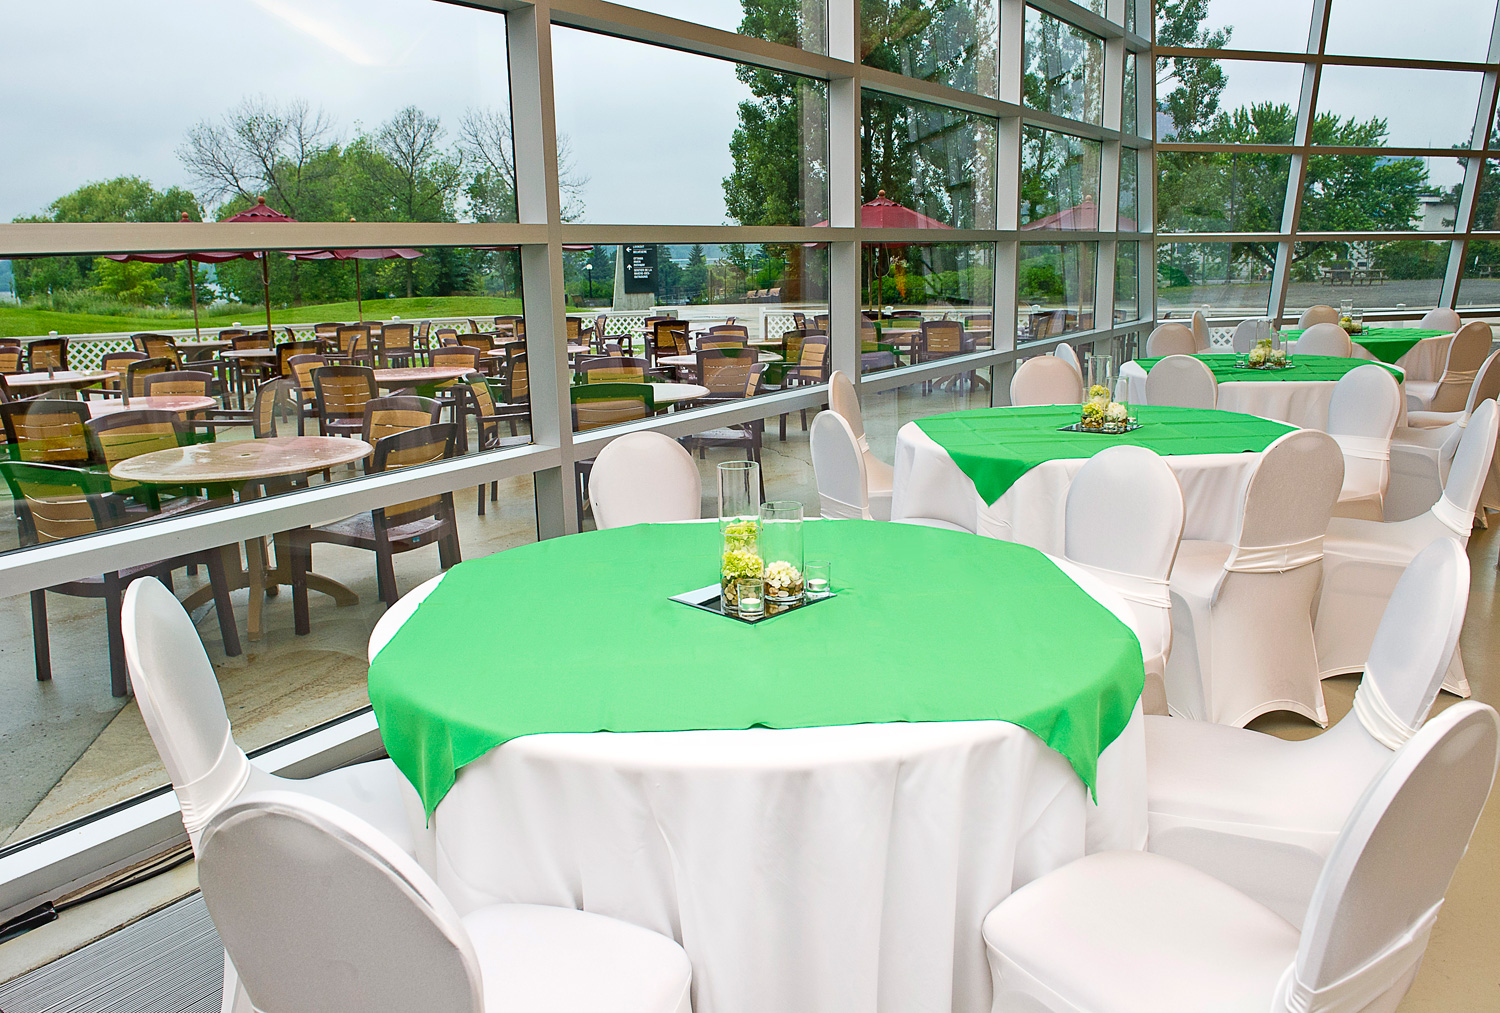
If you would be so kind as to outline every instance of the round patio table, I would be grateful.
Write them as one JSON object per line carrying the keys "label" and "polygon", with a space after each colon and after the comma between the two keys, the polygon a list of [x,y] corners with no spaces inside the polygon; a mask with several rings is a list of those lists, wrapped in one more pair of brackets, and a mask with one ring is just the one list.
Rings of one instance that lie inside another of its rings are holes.
{"label": "round patio table", "polygon": [[183,415],[218,407],[218,401],[212,397],[183,395],[160,395],[156,396],[132,396],[127,404],[123,399],[99,400],[89,400],[87,404],[91,418],[97,418],[129,410],[158,410],[174,412]]}
{"label": "round patio table", "polygon": [[[1034,550],[948,531],[859,521],[807,521],[807,556],[831,560],[836,597],[750,626],[667,599],[717,579],[718,524],[640,525],[553,539],[460,564],[395,604],[372,635],[369,692],[387,749],[433,813],[430,826],[417,817],[418,855],[442,854],[434,874],[461,912],[498,900],[576,907],[624,919],[680,940],[692,961],[697,1013],[938,1009],[988,1013],[991,981],[977,931],[985,914],[1014,888],[1094,849],[1144,846],[1144,772],[1140,650],[1119,597]],[[583,587],[608,588],[612,607],[592,613],[586,636],[571,619],[534,604]],[[482,634],[499,608],[528,627],[498,655]]]}
{"label": "round patio table", "polygon": [[470,370],[454,367],[406,367],[401,368],[377,369],[373,371],[376,384],[382,389],[411,387],[436,384],[458,379],[468,374]]}
{"label": "round patio table", "polygon": [[120,375],[117,371],[106,370],[94,371],[57,370],[52,373],[42,372],[9,374],[4,377],[10,390],[42,391],[58,389],[77,390],[92,386],[105,380],[114,379]]}
{"label": "round patio table", "polygon": [[1185,538],[1232,542],[1239,492],[1268,445],[1294,428],[1282,423],[1225,411],[1131,405],[1142,427],[1122,435],[1060,432],[1079,419],[1078,406],[1040,406],[981,409],[930,416],[902,426],[897,435],[892,505],[892,519],[929,518],[945,521],[986,536],[1020,543],[1056,554],[1063,552],[1066,494],[1073,477],[1091,455],[1116,444],[1143,445],[1161,455],[1181,484],[1185,508]]}

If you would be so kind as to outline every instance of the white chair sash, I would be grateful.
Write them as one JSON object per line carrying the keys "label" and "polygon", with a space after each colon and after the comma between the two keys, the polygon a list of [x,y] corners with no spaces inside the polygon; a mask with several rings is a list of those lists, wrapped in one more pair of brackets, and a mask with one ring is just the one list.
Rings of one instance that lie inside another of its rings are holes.
{"label": "white chair sash", "polygon": [[1469,538],[1473,527],[1473,514],[1463,510],[1451,501],[1445,494],[1437,500],[1430,509],[1434,517],[1451,530],[1464,542]]}
{"label": "white chair sash", "polygon": [[1290,543],[1255,546],[1234,546],[1229,559],[1225,565],[1226,572],[1271,573],[1283,572],[1303,566],[1321,559],[1323,555],[1323,536],[1319,535],[1312,538]]}
{"label": "white chair sash", "polygon": [[1472,370],[1455,370],[1449,369],[1444,372],[1439,384],[1460,383],[1471,387],[1478,375],[1478,369]]}
{"label": "white chair sash", "polygon": [[1151,607],[1170,609],[1169,581],[1109,569],[1069,559],[1070,563],[1100,578],[1122,597],[1128,601]]}
{"label": "white chair sash", "polygon": [[1416,732],[1417,728],[1408,724],[1394,712],[1380,690],[1376,681],[1367,670],[1358,688],[1353,703],[1353,709],[1359,721],[1370,735],[1387,748],[1394,750],[1401,748]]}
{"label": "white chair sash", "polygon": [[1332,437],[1337,443],[1345,457],[1375,461],[1390,461],[1390,440],[1378,438],[1336,434]]}
{"label": "white chair sash", "polygon": [[1342,979],[1320,989],[1312,989],[1297,978],[1295,962],[1284,974],[1278,987],[1276,1008],[1292,1013],[1357,1013],[1394,986],[1416,965],[1423,955],[1442,901],[1439,901],[1408,930],[1377,956]]}
{"label": "white chair sash", "polygon": [[225,805],[239,795],[249,781],[251,771],[248,759],[234,742],[231,731],[227,727],[219,755],[210,770],[197,779],[173,788],[178,799],[185,829],[194,840],[215,814]]}
{"label": "white chair sash", "polygon": [[872,453],[868,440],[865,434],[861,433],[856,440],[857,447],[862,455],[867,455]]}

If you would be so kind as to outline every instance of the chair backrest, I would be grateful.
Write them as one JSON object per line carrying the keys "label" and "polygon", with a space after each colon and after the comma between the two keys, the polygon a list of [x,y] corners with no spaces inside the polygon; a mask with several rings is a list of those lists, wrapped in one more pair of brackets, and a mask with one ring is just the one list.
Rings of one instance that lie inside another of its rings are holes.
{"label": "chair backrest", "polygon": [[725,338],[739,337],[747,343],[749,339],[749,330],[747,326],[733,323],[727,323],[708,327],[708,333]]}
{"label": "chair backrest", "polygon": [[277,375],[290,378],[293,374],[290,364],[291,357],[302,355],[316,355],[320,353],[322,346],[321,342],[314,340],[299,340],[286,342],[277,346]]}
{"label": "chair backrest", "polygon": [[799,362],[802,346],[807,337],[815,335],[826,335],[825,331],[800,328],[785,331],[782,336],[785,360],[792,363]]}
{"label": "chair backrest", "polygon": [[270,349],[272,342],[272,336],[270,332],[265,330],[261,330],[231,338],[233,350],[261,350]]}
{"label": "chair backrest", "polygon": [[480,964],[457,912],[425,871],[374,827],[330,803],[297,792],[253,792],[225,807],[205,829],[198,872],[204,900],[251,1004],[266,1011],[317,1010],[321,1013],[408,1013],[416,1010],[479,1013],[484,1007]]}
{"label": "chair backrest", "polygon": [[1466,415],[1471,415],[1480,403],[1485,400],[1500,400],[1500,349],[1489,355],[1481,366],[1470,390],[1464,410]]}
{"label": "chair backrest", "polygon": [[1262,336],[1269,336],[1269,321],[1263,318],[1251,318],[1242,321],[1237,325],[1232,336],[1232,351],[1237,354],[1246,354],[1254,348]]}
{"label": "chair backrest", "polygon": [[814,314],[814,327],[818,332],[826,334],[830,325],[831,315],[824,313]]}
{"label": "chair backrest", "polygon": [[822,411],[813,419],[810,429],[810,450],[820,499],[822,516],[826,518],[856,518],[871,519],[868,500],[868,480],[866,466],[855,436],[847,421],[836,411]]}
{"label": "chair backrest", "polygon": [[[420,465],[451,458],[454,454],[457,437],[457,426],[452,422],[425,425],[391,433],[376,440],[368,468],[370,474]],[[445,517],[451,521],[451,493],[442,493],[388,506],[373,512],[377,523],[393,527],[432,517]]]}
{"label": "chair backrest", "polygon": [[1336,323],[1317,323],[1304,330],[1297,340],[1296,349],[1297,354],[1349,357],[1353,355],[1353,344],[1345,330]]}
{"label": "chair backrest", "polygon": [[90,418],[87,406],[82,402],[38,398],[0,404],[0,421],[3,425],[7,442],[16,447],[15,454],[20,461],[40,464],[85,465],[92,459],[85,426]]}
{"label": "chair backrest", "polygon": [[370,347],[370,329],[364,325],[346,325],[338,328],[336,335],[337,349],[342,356],[352,356],[368,354]]}
{"label": "chair backrest", "polygon": [[112,524],[118,516],[105,492],[110,488],[107,477],[76,468],[50,464],[37,464],[0,459],[0,472],[9,488],[18,516],[22,546],[46,543],[92,533]]}
{"label": "chair backrest", "polygon": [[297,390],[305,394],[314,393],[313,373],[317,369],[327,365],[327,359],[321,354],[304,353],[287,357],[286,367]]}
{"label": "chair backrest", "polygon": [[289,385],[289,381],[278,377],[261,382],[256,388],[255,396],[252,408],[252,436],[258,439],[267,438],[276,436],[276,410],[281,389]]}
{"label": "chair backrest", "polygon": [[469,347],[477,348],[486,353],[493,351],[499,337],[495,332],[483,331],[473,331],[463,337],[463,344]]}
{"label": "chair backrest", "polygon": [[866,439],[861,406],[852,382],[842,370],[833,370],[829,378],[829,407],[844,419],[862,449]]}
{"label": "chair backrest", "polygon": [[1304,330],[1318,323],[1328,323],[1337,324],[1339,320],[1339,312],[1329,305],[1316,304],[1303,311],[1298,320],[1297,327]]}
{"label": "chair backrest", "polygon": [[196,852],[206,823],[242,790],[250,772],[250,762],[234,741],[217,677],[190,616],[169,589],[154,577],[142,577],[130,582],[123,599],[122,626],[125,660],[140,713],[179,799],[186,829]]}
{"label": "chair backrest", "polygon": [[589,488],[596,526],[601,530],[639,523],[697,520],[701,511],[701,477],[692,456],[675,440],[656,432],[629,433],[612,441],[597,455],[590,474]]}
{"label": "chair backrest", "polygon": [[122,350],[105,353],[101,358],[100,369],[106,371],[112,371],[122,375],[101,381],[101,388],[112,390],[120,390],[124,382],[123,376],[131,362],[137,361],[147,358],[146,353],[136,350]]}
{"label": "chair backrest", "polygon": [[[496,404],[489,380],[485,375],[476,371],[465,375],[460,381],[469,389],[470,408],[482,419],[494,417],[497,413]],[[432,421],[438,421],[435,415]]]}
{"label": "chair backrest", "polygon": [[320,339],[336,339],[338,330],[346,324],[340,322],[323,322],[315,324],[313,330],[316,337]]}
{"label": "chair backrest", "polygon": [[597,350],[603,350],[607,332],[608,316],[602,313],[596,315],[593,322],[592,335],[593,344]]}
{"label": "chair backrest", "polygon": [[1146,385],[1146,400],[1148,404],[1204,409],[1216,408],[1217,382],[1212,370],[1201,360],[1191,355],[1174,354],[1164,357],[1154,364],[1148,373]]}
{"label": "chair backrest", "polygon": [[166,357],[136,359],[127,365],[124,381],[124,388],[132,396],[145,396],[145,383],[146,377],[167,372],[175,368],[174,360]]}
{"label": "chair backrest", "polygon": [[[22,372],[25,355],[25,350],[22,345],[5,344],[0,346],[0,374],[12,374]],[[102,368],[110,368],[106,366]]]}
{"label": "chair backrest", "polygon": [[585,383],[644,383],[648,368],[648,362],[642,358],[628,357],[602,356],[586,359],[579,363],[577,371],[582,374]]}
{"label": "chair backrest", "polygon": [[480,359],[484,357],[484,350],[471,346],[457,345],[443,347],[433,350],[430,354],[430,362],[433,367],[444,368],[459,368],[469,371],[478,371]]}
{"label": "chair backrest", "polygon": [[516,350],[519,346],[508,346],[507,351],[507,360],[503,380],[504,401],[513,405],[529,402],[529,375],[526,352]]}
{"label": "chair backrest", "polygon": [[1472,527],[1472,520],[1491,465],[1496,446],[1497,420],[1500,416],[1495,400],[1486,400],[1475,410],[1467,426],[1462,428],[1458,445],[1444,485],[1442,496],[1430,510],[1465,543]]}
{"label": "chair backrest", "polygon": [[[1397,752],[1356,803],[1328,857],[1313,892],[1295,960],[1293,979],[1282,986],[1295,993],[1339,987],[1346,1001],[1337,1008],[1359,1009],[1408,975],[1422,956],[1436,913],[1492,787],[1500,752],[1500,718],[1485,704],[1466,700],[1433,717]],[[1293,1003],[1285,1008],[1334,1008]]]}
{"label": "chair backrest", "polygon": [[414,346],[414,326],[408,323],[395,323],[383,325],[381,335],[381,346],[383,354],[409,354]]}
{"label": "chair backrest", "polygon": [[209,397],[214,378],[210,373],[194,370],[179,370],[150,374],[142,378],[142,390],[145,396],[164,396],[168,395]]}
{"label": "chair backrest", "polygon": [[1322,559],[1322,541],[1343,484],[1344,465],[1340,447],[1329,435],[1315,430],[1298,430],[1282,436],[1267,447],[1245,489],[1239,508],[1238,535],[1225,569],[1255,572],[1282,572]]}
{"label": "chair backrest", "polygon": [[1082,377],[1082,369],[1076,351],[1071,344],[1061,343],[1054,347],[1052,355],[1057,358],[1069,363]]}
{"label": "chair backrest", "polygon": [[757,365],[758,352],[741,345],[719,348],[701,348],[697,353],[698,382],[709,389],[710,394],[720,397],[743,397],[750,371]]}
{"label": "chair backrest", "polygon": [[1017,368],[1010,385],[1010,399],[1013,406],[1061,404],[1080,404],[1082,399],[1082,378],[1078,370],[1065,360],[1051,355],[1040,355],[1026,360]]}
{"label": "chair backrest", "polygon": [[378,396],[378,389],[371,367],[352,365],[326,365],[313,370],[314,393],[319,415],[325,420],[350,419],[364,419],[366,402]]}
{"label": "chair backrest", "polygon": [[175,339],[168,335],[152,333],[139,333],[132,336],[132,341],[136,349],[153,358],[166,358],[170,360],[176,365],[180,365],[181,360],[179,351],[176,346]]}
{"label": "chair backrest", "polygon": [[745,348],[747,344],[747,338],[730,332],[729,334],[708,334],[700,337],[697,344],[699,350],[714,349],[727,349]]}
{"label": "chair backrest", "polygon": [[508,330],[515,337],[525,337],[525,320],[523,315],[499,315],[494,318],[496,329],[500,331]]}
{"label": "chair backrest", "polygon": [[457,329],[449,326],[436,328],[433,333],[433,336],[436,340],[438,346],[442,347],[450,345],[457,345],[459,341]]}
{"label": "chair backrest", "polygon": [[370,399],[365,405],[364,427],[362,431],[362,439],[371,444],[388,435],[435,424],[439,421],[441,406],[435,399],[409,395],[389,395]]}
{"label": "chair backrest", "polygon": [[65,337],[49,338],[33,340],[27,346],[29,369],[34,372],[40,372],[48,369],[61,370],[67,369],[69,339]]}
{"label": "chair backrest", "polygon": [[1191,355],[1197,352],[1197,341],[1191,329],[1184,324],[1169,321],[1158,325],[1150,334],[1147,340],[1146,357],[1154,358],[1177,354]]}
{"label": "chair backrest", "polygon": [[581,339],[582,322],[579,318],[572,316],[565,317],[566,336],[569,343],[575,344],[580,343]]}
{"label": "chair backrest", "polygon": [[809,379],[825,380],[830,369],[831,359],[828,353],[829,339],[826,334],[819,333],[804,336],[797,360],[797,373],[800,378]]}
{"label": "chair backrest", "polygon": [[925,356],[949,356],[959,354],[962,350],[962,342],[964,335],[962,322],[946,320],[922,321],[920,326],[921,334],[919,348],[921,354]]}
{"label": "chair backrest", "polygon": [[1492,343],[1492,331],[1487,321],[1475,320],[1463,325],[1455,334],[1450,343],[1443,373],[1438,388],[1429,407],[1431,411],[1456,411],[1462,409],[1478,372],[1489,354]]}
{"label": "chair backrest", "polygon": [[1402,404],[1399,385],[1389,371],[1382,366],[1372,363],[1349,371],[1335,383],[1331,396],[1325,432],[1336,437],[1342,436],[1389,441],[1399,417]]}
{"label": "chair backrest", "polygon": [[251,332],[247,329],[241,328],[223,328],[218,333],[218,339],[230,342],[232,346],[236,339],[248,336]]}
{"label": "chair backrest", "polygon": [[179,447],[187,442],[187,426],[176,412],[150,409],[127,409],[88,421],[86,426],[96,459],[110,466],[142,454]]}
{"label": "chair backrest", "polygon": [[1418,326],[1423,329],[1432,329],[1455,332],[1463,325],[1460,316],[1451,308],[1437,308],[1427,312],[1422,318]]}
{"label": "chair backrest", "polygon": [[1194,310],[1191,319],[1191,330],[1194,336],[1198,353],[1207,353],[1211,347],[1211,333],[1204,313],[1200,310]]}
{"label": "chair backrest", "polygon": [[648,418],[654,413],[654,399],[650,384],[614,383],[601,383],[576,387],[571,390],[573,424],[575,431],[581,432],[605,426]]}
{"label": "chair backrest", "polygon": [[693,354],[689,341],[687,321],[671,318],[664,318],[655,321],[652,325],[655,344],[659,354],[680,355]]}
{"label": "chair backrest", "polygon": [[748,398],[755,397],[764,393],[765,374],[769,364],[765,363],[754,363],[746,374],[742,397]]}

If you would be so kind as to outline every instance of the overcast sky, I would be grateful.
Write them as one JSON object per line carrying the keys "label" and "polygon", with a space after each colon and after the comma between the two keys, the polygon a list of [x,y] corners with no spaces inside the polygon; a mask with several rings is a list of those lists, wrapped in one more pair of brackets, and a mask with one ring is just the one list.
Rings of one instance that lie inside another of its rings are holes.
{"label": "overcast sky", "polygon": [[[503,18],[484,12],[420,0],[153,0],[141,5],[102,0],[7,4],[0,48],[8,89],[0,111],[0,220],[41,211],[52,200],[88,181],[139,174],[160,187],[192,184],[174,152],[189,128],[258,93],[280,100],[302,97],[327,111],[347,138],[359,123],[371,128],[408,103],[440,117],[452,134],[466,108],[508,105]],[[725,220],[721,181],[731,168],[727,147],[744,91],[727,63],[558,28],[554,34],[558,128],[570,137],[576,168],[590,180],[584,194],[590,221],[630,223],[717,223]],[[1323,79],[1323,106],[1345,115],[1386,115],[1396,144],[1445,146],[1467,136],[1473,121],[1478,75],[1340,68]],[[1409,0],[1335,0],[1329,50],[1402,56],[1483,59],[1493,10],[1492,0],[1424,0],[1416,18]],[[1234,24],[1236,48],[1295,50],[1305,47],[1311,0],[1211,0],[1209,24]],[[1225,107],[1269,99],[1295,103],[1301,75],[1296,66],[1230,64]],[[740,18],[739,0],[640,0],[635,6],[732,30]],[[1455,180],[1453,160],[1431,166],[1436,181]]]}

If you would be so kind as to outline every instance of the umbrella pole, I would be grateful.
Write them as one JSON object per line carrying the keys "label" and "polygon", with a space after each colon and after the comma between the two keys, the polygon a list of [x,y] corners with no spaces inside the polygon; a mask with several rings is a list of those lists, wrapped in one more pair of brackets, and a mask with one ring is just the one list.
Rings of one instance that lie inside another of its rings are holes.
{"label": "umbrella pole", "polygon": [[356,293],[358,316],[359,322],[363,323],[362,302],[361,267],[359,258],[355,258],[356,286]]}
{"label": "umbrella pole", "polygon": [[263,269],[263,293],[265,305],[267,332],[273,347],[275,343],[271,320],[271,307],[269,297],[269,251],[263,251],[262,257]]}
{"label": "umbrella pole", "polygon": [[189,259],[190,288],[195,326],[195,331],[196,339],[201,341],[201,329],[199,323],[199,317],[198,302],[196,296],[195,266],[193,261]]}

